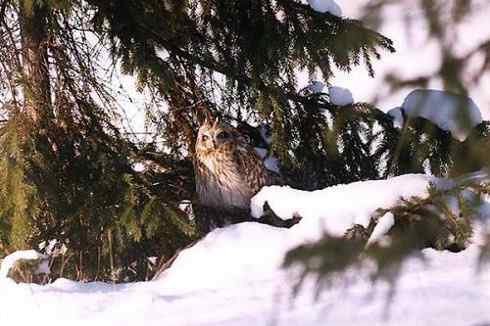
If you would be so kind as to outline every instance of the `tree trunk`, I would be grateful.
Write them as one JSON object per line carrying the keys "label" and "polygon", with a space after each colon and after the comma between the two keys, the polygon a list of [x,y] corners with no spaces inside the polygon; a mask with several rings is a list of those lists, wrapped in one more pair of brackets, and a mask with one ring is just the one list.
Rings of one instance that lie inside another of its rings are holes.
{"label": "tree trunk", "polygon": [[21,0],[19,3],[19,11],[22,41],[22,53],[24,81],[24,109],[26,114],[32,121],[35,125],[45,118],[49,118],[53,116],[51,102],[51,90],[49,74],[48,47],[49,38],[48,31],[48,8],[45,1]]}

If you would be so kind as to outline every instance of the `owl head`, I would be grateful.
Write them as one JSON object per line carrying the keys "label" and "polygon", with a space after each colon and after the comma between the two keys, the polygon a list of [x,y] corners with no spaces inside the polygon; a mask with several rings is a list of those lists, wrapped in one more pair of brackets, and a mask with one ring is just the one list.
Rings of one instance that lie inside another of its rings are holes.
{"label": "owl head", "polygon": [[217,119],[213,120],[206,119],[199,129],[196,142],[196,153],[208,153],[212,151],[218,150],[228,145],[233,144],[240,140],[240,135],[238,131],[234,128],[228,124]]}

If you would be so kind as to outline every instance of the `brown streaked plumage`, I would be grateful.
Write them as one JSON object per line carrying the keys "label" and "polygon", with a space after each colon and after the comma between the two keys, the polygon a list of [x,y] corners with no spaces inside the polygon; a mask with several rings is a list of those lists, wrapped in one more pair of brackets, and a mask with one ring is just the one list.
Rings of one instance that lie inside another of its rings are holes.
{"label": "brown streaked plumage", "polygon": [[250,205],[250,200],[268,181],[268,175],[263,163],[254,150],[237,130],[228,124],[216,120],[213,124],[206,120],[199,129],[195,148],[196,156],[195,164],[196,188],[201,204],[210,207],[228,209],[239,208],[248,209]]}

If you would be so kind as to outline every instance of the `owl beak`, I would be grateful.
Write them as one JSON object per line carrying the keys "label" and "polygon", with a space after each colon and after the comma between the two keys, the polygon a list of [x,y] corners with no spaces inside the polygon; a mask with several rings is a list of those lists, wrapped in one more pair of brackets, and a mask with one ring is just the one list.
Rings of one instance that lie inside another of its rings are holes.
{"label": "owl beak", "polygon": [[216,141],[214,140],[212,140],[212,148],[215,149],[216,149]]}

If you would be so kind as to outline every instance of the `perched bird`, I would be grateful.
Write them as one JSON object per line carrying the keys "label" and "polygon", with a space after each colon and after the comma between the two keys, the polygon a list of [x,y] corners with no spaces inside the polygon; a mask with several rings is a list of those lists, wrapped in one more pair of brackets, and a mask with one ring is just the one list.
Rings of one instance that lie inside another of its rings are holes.
{"label": "perched bird", "polygon": [[251,197],[255,195],[262,187],[268,184],[269,180],[268,174],[261,159],[243,135],[235,128],[226,123],[216,120],[212,122],[206,120],[199,129],[195,149],[195,164],[196,188],[201,205],[228,210],[234,208],[249,209]]}

